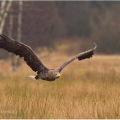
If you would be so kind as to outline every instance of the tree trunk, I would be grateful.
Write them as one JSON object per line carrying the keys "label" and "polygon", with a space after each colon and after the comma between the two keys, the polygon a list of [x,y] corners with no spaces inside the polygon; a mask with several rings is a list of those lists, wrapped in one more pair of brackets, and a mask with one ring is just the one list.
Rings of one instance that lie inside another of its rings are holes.
{"label": "tree trunk", "polygon": [[[10,71],[15,71],[15,60],[14,62],[15,57],[13,53],[9,53],[9,57],[10,65]],[[13,14],[11,14],[10,13],[9,20],[9,29],[8,33],[10,38],[12,38],[13,24]],[[12,13],[13,9],[11,7],[11,13]]]}
{"label": "tree trunk", "polygon": [[8,16],[8,12],[12,4],[12,0],[9,0],[8,3],[8,4],[4,1],[2,1],[1,6],[0,19],[0,35],[2,33],[4,28],[6,17]]}
{"label": "tree trunk", "polygon": [[[21,6],[23,6],[23,2],[21,1],[19,1],[19,7],[18,20],[18,36],[17,40],[20,41],[21,41],[22,31],[21,33],[22,23],[22,11],[23,7]],[[17,58],[17,61],[16,66],[18,67],[20,64],[20,58]]]}

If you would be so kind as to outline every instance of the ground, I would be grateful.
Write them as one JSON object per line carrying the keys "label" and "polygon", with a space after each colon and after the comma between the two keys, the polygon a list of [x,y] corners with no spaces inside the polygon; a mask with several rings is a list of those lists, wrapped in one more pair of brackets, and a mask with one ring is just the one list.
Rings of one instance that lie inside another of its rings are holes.
{"label": "ground", "polygon": [[[40,81],[33,80],[27,76],[32,75],[36,74],[27,66],[23,60],[21,60],[22,64],[15,72],[10,72],[9,67],[10,66],[8,60],[0,60],[0,114],[0,118],[58,118],[114,118],[120,118],[120,56],[118,55],[107,56],[103,55],[95,55],[90,59],[85,60],[81,61],[76,60],[66,67],[65,67],[61,73],[61,77],[55,81],[51,82],[44,81],[40,80]],[[62,64],[63,62],[71,57],[71,55],[67,55],[58,53],[51,53],[51,56],[47,55],[40,58],[46,66],[51,68],[51,67],[55,68]]]}

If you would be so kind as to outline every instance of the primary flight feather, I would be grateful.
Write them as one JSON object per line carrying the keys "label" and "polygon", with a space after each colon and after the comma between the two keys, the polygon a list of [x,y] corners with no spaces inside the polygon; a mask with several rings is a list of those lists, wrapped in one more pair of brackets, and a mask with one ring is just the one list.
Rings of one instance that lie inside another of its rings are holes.
{"label": "primary flight feather", "polygon": [[62,69],[74,60],[76,59],[81,60],[92,57],[93,53],[94,55],[94,50],[95,50],[97,46],[94,42],[94,48],[84,52],[82,52],[76,55],[62,64],[62,65],[55,69],[52,69],[48,68],[45,66],[43,64],[36,55],[33,51],[29,46],[10,38],[3,34],[1,35],[0,36],[0,48],[2,48],[8,51],[20,56],[21,57],[23,57],[27,64],[33,71],[37,72],[37,75],[35,76],[30,76],[31,78],[40,79],[48,81],[54,81],[55,79],[60,77],[60,73]]}

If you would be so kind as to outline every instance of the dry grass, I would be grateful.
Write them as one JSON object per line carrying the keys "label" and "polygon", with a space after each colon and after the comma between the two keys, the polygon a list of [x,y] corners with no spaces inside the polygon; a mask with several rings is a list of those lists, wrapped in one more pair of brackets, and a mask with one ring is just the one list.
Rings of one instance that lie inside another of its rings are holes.
{"label": "dry grass", "polygon": [[[63,70],[61,74],[61,78],[60,78],[53,82],[39,81],[32,80],[26,76],[28,76],[35,73],[23,62],[22,66],[17,71],[13,73],[9,71],[9,63],[5,61],[1,60],[0,63],[0,118],[120,118],[120,56],[99,56],[95,55],[92,59],[79,62],[77,60],[72,63]],[[55,57],[55,52],[49,56],[41,59],[43,60],[47,67],[58,67],[63,61],[67,60],[70,56],[60,55],[62,54],[56,54],[57,57]]]}

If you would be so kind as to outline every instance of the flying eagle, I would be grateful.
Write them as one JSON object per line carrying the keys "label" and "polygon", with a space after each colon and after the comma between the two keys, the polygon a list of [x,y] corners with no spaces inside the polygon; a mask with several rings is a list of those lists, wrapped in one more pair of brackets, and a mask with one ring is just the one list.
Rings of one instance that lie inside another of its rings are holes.
{"label": "flying eagle", "polygon": [[45,66],[43,64],[39,59],[31,48],[27,45],[10,38],[3,34],[1,35],[0,36],[0,48],[2,48],[8,51],[20,56],[21,57],[23,57],[27,64],[33,71],[37,72],[37,75],[35,76],[30,76],[31,78],[40,79],[48,81],[53,81],[58,78],[60,77],[60,73],[62,69],[74,60],[76,59],[81,60],[92,57],[93,53],[94,55],[94,50],[95,50],[97,46],[94,42],[94,48],[84,52],[82,52],[76,55],[65,62],[60,66],[58,68],[54,69],[48,68]]}

